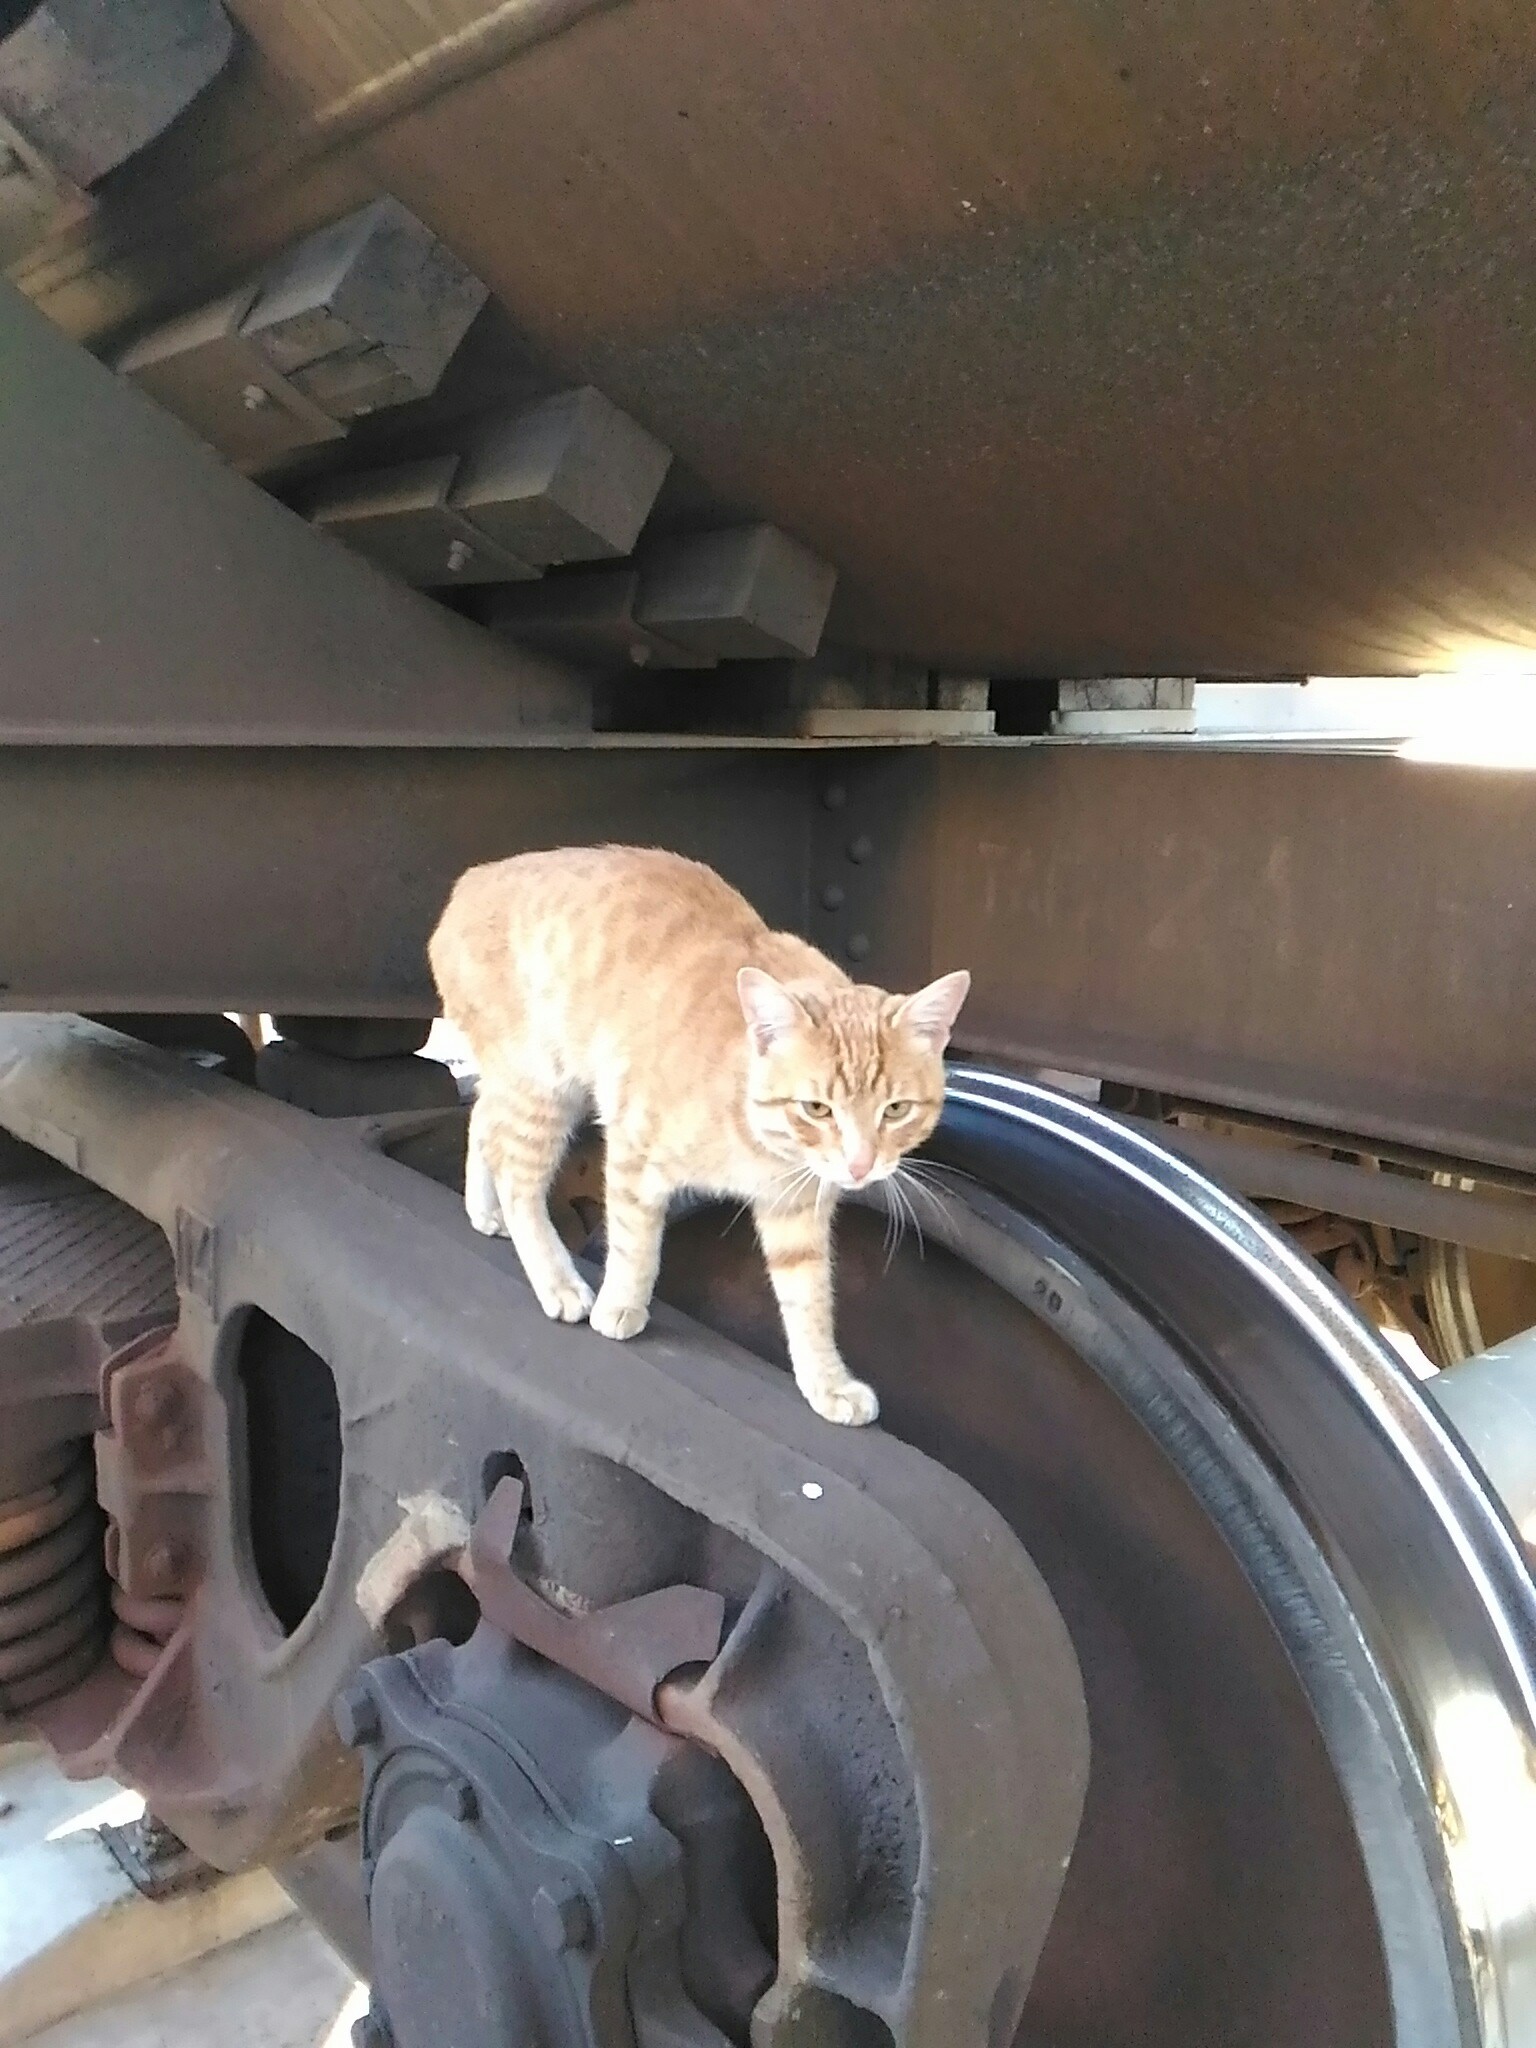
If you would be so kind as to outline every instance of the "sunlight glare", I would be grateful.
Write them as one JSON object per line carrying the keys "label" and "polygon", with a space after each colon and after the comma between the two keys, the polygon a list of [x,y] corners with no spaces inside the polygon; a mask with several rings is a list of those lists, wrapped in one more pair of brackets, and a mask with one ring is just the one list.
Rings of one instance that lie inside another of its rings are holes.
{"label": "sunlight glare", "polygon": [[1455,677],[1439,678],[1417,707],[1413,728],[1396,748],[1400,758],[1411,761],[1522,771],[1536,770],[1536,675],[1492,672],[1481,664]]}

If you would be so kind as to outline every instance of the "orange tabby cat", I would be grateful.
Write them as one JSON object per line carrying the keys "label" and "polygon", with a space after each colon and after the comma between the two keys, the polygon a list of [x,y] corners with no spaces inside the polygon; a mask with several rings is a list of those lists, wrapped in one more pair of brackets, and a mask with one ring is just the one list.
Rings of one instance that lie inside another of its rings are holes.
{"label": "orange tabby cat", "polygon": [[[831,1223],[838,1192],[884,1180],[938,1122],[944,1090],[943,1053],[970,979],[956,972],[905,998],[854,983],[812,945],[769,929],[748,903],[709,868],[660,850],[610,846],[534,852],[470,870],[459,881],[429,945],[445,1015],[462,1031],[480,1065],[480,1092],[470,1119],[465,1204],[476,1230],[509,1236],[545,1313],[624,1340],[646,1327],[669,1198],[688,1187],[751,1203],[799,1387],[817,1413],[839,1424],[867,1424],[879,1413],[876,1395],[845,1368],[834,1335]],[[606,1131],[607,1266],[596,1300],[551,1223],[546,1196],[576,1123],[593,1107]]]}

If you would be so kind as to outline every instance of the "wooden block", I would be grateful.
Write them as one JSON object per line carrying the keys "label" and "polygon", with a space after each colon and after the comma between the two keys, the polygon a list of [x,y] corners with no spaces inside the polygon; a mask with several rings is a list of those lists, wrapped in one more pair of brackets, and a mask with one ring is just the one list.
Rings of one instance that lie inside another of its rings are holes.
{"label": "wooden block", "polygon": [[628,556],[655,501],[671,459],[668,449],[595,390],[588,387],[559,394],[487,425],[468,447],[453,495],[454,506],[491,539],[521,559],[538,566]]}
{"label": "wooden block", "polygon": [[344,418],[406,396],[429,395],[489,292],[433,233],[396,201],[386,197],[309,238],[274,264],[264,276],[242,331],[280,373],[292,378],[331,357],[369,361],[373,375],[349,385]]}
{"label": "wooden block", "polygon": [[945,675],[935,677],[933,688],[933,701],[936,708],[946,710],[987,712],[991,688],[990,679]]}
{"label": "wooden block", "polygon": [[310,505],[311,521],[420,589],[530,579],[536,571],[506,554],[470,525],[450,506],[449,495],[459,459],[451,453],[344,480]]}
{"label": "wooden block", "polygon": [[239,330],[255,289],[246,287],[150,333],[117,359],[117,369],[238,467],[260,468],[302,448],[341,438],[345,429],[281,374]]}
{"label": "wooden block", "polygon": [[693,536],[664,544],[644,558],[637,620],[673,643],[721,658],[809,657],[817,651],[837,576],[830,566],[773,526],[753,525]]}
{"label": "wooden block", "polygon": [[1092,680],[1064,681],[1058,684],[1058,710],[1063,713],[1138,711],[1193,711],[1195,680],[1184,678],[1107,678]]}
{"label": "wooden block", "polygon": [[637,571],[627,568],[550,578],[535,586],[499,591],[480,609],[481,622],[516,642],[596,672],[612,674],[635,668],[713,667],[713,659],[668,644],[637,622],[634,613],[640,582]]}

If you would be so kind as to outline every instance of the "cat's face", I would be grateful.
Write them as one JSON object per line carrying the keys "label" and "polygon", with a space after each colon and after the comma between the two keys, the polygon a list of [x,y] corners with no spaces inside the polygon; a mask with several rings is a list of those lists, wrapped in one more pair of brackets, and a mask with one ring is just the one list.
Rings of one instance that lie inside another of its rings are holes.
{"label": "cat's face", "polygon": [[904,1154],[930,1135],[940,1116],[944,1092],[943,1052],[971,981],[967,972],[952,973],[905,998],[866,986],[829,991],[786,986],[758,968],[744,968],[737,981],[748,1033],[747,1118],[756,1141],[791,1168],[802,1167],[837,1188],[854,1189],[889,1177]]}

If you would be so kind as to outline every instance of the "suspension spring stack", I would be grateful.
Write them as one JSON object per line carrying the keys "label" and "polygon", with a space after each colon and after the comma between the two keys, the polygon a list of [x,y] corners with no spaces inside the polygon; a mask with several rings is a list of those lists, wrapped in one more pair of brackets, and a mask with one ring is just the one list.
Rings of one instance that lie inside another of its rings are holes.
{"label": "suspension spring stack", "polygon": [[106,1633],[107,1581],[89,1441],[75,1440],[42,1455],[26,1467],[0,1476],[0,1720],[22,1716],[80,1683],[100,1659]]}

